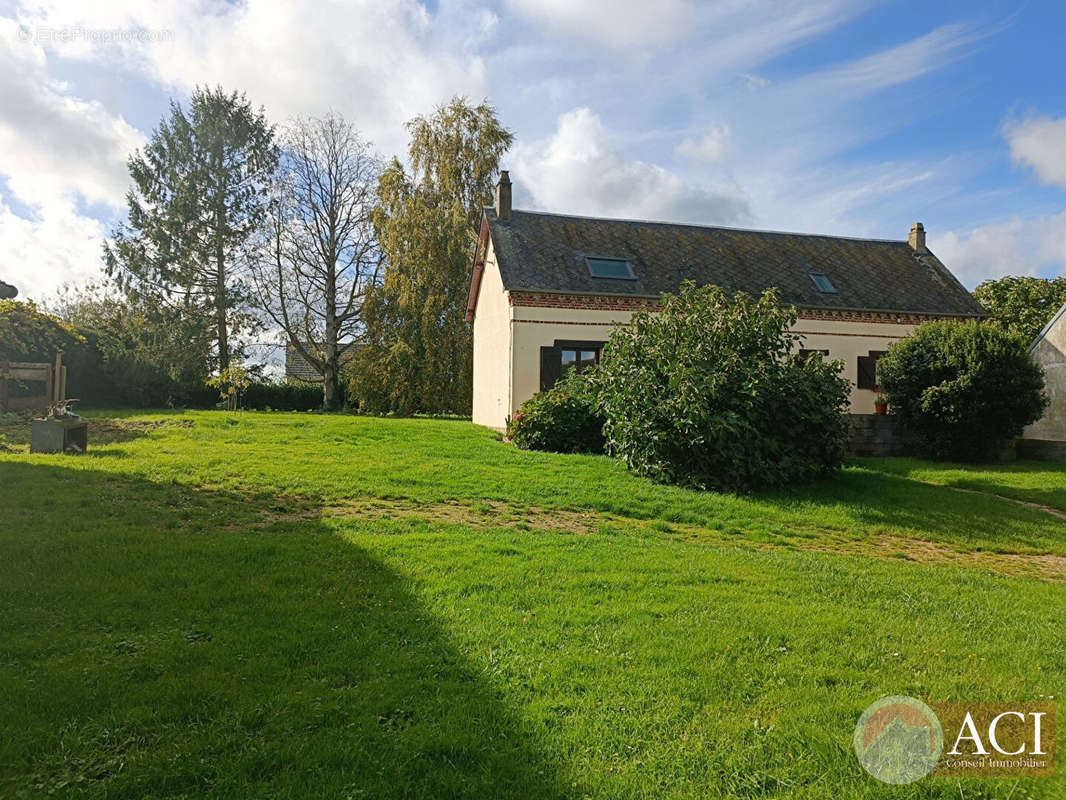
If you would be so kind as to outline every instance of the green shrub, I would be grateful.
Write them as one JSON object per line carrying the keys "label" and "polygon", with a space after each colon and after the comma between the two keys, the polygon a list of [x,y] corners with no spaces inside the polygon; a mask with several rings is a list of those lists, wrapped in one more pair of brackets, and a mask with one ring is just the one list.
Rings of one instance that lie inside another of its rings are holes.
{"label": "green shrub", "polygon": [[892,407],[924,456],[944,459],[987,460],[996,458],[1003,450],[1008,440],[1020,434],[1024,426],[1040,418],[1047,401],[1043,394],[1044,381],[1042,369],[1032,361],[1024,340],[987,323],[939,321],[922,324],[909,336],[893,345],[878,363],[880,381]]}
{"label": "green shrub", "polygon": [[[305,382],[273,382],[260,380],[251,382],[241,390],[240,407],[247,410],[304,411],[317,410],[322,407],[323,393],[321,384]],[[172,399],[174,405],[178,407],[197,409],[212,409],[220,407],[220,389],[211,384],[179,391]]]}
{"label": "green shrub", "polygon": [[323,390],[321,384],[305,382],[271,382],[259,381],[248,384],[243,394],[243,405],[246,409],[285,411],[305,411],[321,409],[323,404]]}
{"label": "green shrub", "polygon": [[812,479],[840,467],[849,426],[845,412],[851,387],[839,374],[841,364],[816,358],[802,359],[793,354],[799,338],[788,331],[796,320],[795,310],[782,307],[774,290],[756,299],[741,293],[730,299],[717,287],[696,287],[689,282],[677,296],[664,296],[661,313],[637,313],[630,326],[614,330],[594,379],[600,407],[606,417],[605,432],[608,451],[622,458],[630,469],[658,481],[722,490],[743,491]]}
{"label": "green shrub", "polygon": [[540,393],[524,403],[509,421],[508,436],[516,446],[522,449],[575,453],[600,453],[604,452],[603,418],[596,409],[595,398],[589,383],[582,374],[573,370],[550,391]]}

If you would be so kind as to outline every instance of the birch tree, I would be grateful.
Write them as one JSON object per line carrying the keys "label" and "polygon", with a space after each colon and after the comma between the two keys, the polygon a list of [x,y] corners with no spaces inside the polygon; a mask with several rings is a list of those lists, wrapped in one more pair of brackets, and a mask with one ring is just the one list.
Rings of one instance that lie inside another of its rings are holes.
{"label": "birch tree", "polygon": [[379,194],[382,201],[375,215],[375,225],[386,263],[383,284],[370,295],[367,305],[367,343],[356,358],[351,389],[363,407],[371,411],[468,413],[471,405],[472,377],[472,334],[464,319],[470,276],[470,264],[483,207],[491,202],[499,162],[514,137],[500,122],[488,101],[475,106],[458,96],[432,113],[410,120],[409,169],[394,158],[381,175]]}

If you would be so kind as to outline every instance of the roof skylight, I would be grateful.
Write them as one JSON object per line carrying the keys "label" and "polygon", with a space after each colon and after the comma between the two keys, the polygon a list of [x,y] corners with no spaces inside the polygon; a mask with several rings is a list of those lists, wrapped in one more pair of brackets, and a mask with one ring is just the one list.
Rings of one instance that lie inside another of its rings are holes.
{"label": "roof skylight", "polygon": [[596,257],[586,257],[585,261],[591,277],[631,280],[636,278],[628,261],[624,259]]}
{"label": "roof skylight", "polygon": [[824,273],[810,273],[810,277],[820,292],[825,293],[837,293],[838,291],[827,275]]}

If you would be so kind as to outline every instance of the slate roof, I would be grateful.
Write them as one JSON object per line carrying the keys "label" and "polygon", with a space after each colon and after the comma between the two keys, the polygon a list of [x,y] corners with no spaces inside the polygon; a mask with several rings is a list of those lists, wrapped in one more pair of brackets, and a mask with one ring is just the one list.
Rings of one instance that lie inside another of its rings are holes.
{"label": "slate roof", "polygon": [[[729,292],[744,291],[755,295],[774,285],[780,290],[783,302],[800,307],[898,311],[949,315],[986,316],[986,311],[931,252],[919,257],[906,241],[875,240],[653,222],[590,218],[514,210],[509,220],[500,220],[493,208],[485,208],[485,219],[505,289],[516,291],[657,297],[665,292],[676,292],[684,279],[719,286]],[[584,257],[627,258],[637,280],[591,277]],[[838,291],[834,294],[819,292],[809,274],[825,273]]]}

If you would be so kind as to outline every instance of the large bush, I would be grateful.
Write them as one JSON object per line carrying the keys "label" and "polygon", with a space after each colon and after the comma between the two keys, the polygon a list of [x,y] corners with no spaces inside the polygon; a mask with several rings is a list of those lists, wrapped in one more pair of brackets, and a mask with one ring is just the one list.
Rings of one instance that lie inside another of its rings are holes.
{"label": "large bush", "polygon": [[606,417],[605,432],[609,451],[621,457],[631,470],[659,481],[723,490],[749,490],[811,479],[839,468],[844,453],[848,424],[845,412],[851,386],[839,375],[840,363],[795,356],[798,337],[788,331],[796,320],[795,310],[782,307],[772,289],[757,299],[741,293],[730,299],[719,288],[686,284],[678,295],[664,297],[661,313],[636,314],[630,326],[617,329],[610,338],[595,377],[599,403]]}
{"label": "large bush", "polygon": [[540,393],[524,403],[509,421],[508,436],[518,448],[524,449],[574,453],[602,453],[604,449],[604,419],[596,408],[595,398],[589,383],[582,374],[572,371],[550,391]]}
{"label": "large bush", "polygon": [[1047,401],[1043,394],[1044,381],[1042,369],[1031,360],[1026,343],[1018,337],[986,323],[937,321],[921,325],[909,336],[893,345],[878,363],[880,381],[892,407],[924,455],[935,458],[986,460],[996,458],[1010,439],[1020,434],[1024,426],[1040,418]]}

